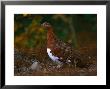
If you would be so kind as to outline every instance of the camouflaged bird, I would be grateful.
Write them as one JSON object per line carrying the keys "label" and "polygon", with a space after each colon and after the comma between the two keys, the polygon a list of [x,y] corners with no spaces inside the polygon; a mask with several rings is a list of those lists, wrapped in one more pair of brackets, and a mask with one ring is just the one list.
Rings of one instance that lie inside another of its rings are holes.
{"label": "camouflaged bird", "polygon": [[65,43],[59,39],[58,39],[54,33],[54,29],[53,28],[49,23],[45,22],[42,24],[43,28],[47,30],[47,51],[48,55],[51,59],[52,60],[59,65],[57,66],[60,67],[65,64],[70,64],[75,66],[76,68],[76,66],[83,67],[88,65],[88,62],[87,64],[86,59],[89,59],[87,58],[89,57],[85,58],[87,57],[85,56],[80,52],[77,50],[76,50],[68,44],[66,43]]}

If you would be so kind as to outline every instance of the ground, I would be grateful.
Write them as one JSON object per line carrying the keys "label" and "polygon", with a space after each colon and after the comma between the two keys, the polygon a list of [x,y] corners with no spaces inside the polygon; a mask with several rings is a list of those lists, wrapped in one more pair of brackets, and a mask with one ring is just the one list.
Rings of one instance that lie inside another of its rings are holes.
{"label": "ground", "polygon": [[[92,59],[89,61],[91,61],[91,65],[90,63],[89,67],[85,68],[77,67],[75,69],[74,65],[70,65],[69,67],[69,65],[59,68],[57,68],[57,66],[48,56],[46,52],[46,47],[44,47],[37,49],[37,48],[33,50],[34,49],[19,49],[19,50],[15,48],[15,63],[14,61],[15,65],[14,68],[15,76],[96,76],[97,74],[97,51],[96,44],[89,44],[88,46],[79,48],[78,50],[84,53],[85,51],[85,55],[89,55]],[[38,61],[36,62],[38,62],[37,68],[32,70],[31,68],[30,70],[30,68],[34,62]]]}

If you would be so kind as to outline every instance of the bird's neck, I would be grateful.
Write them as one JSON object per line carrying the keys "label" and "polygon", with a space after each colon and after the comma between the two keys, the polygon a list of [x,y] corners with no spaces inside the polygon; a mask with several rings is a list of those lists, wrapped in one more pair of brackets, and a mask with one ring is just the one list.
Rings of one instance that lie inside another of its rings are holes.
{"label": "bird's neck", "polygon": [[56,37],[54,33],[52,28],[49,28],[47,34],[47,48],[52,48],[55,43]]}

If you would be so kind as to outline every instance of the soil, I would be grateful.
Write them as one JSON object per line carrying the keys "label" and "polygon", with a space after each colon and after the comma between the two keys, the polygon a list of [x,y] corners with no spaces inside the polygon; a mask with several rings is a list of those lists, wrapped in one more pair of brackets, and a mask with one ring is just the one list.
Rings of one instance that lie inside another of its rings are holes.
{"label": "soil", "polygon": [[[93,44],[90,45],[82,48],[79,48],[80,51],[84,53],[86,54],[84,55],[89,55],[91,63],[88,67],[83,68],[72,65],[68,65],[58,68],[56,64],[52,61],[51,60],[48,56],[46,52],[46,48],[44,47],[45,48],[34,49],[34,52],[33,49],[19,49],[19,50],[15,48],[15,53],[14,70],[15,76],[96,76],[97,74],[97,63],[96,46]],[[34,62],[37,62],[38,64],[36,68],[37,69],[30,69],[30,68]]]}

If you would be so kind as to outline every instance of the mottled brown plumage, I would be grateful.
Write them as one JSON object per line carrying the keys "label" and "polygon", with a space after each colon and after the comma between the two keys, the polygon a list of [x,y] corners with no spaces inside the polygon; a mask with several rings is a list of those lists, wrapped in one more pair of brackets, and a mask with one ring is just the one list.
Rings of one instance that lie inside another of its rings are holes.
{"label": "mottled brown plumage", "polygon": [[56,36],[53,31],[54,31],[53,28],[49,23],[45,22],[41,25],[47,30],[47,48],[49,48],[50,49],[53,56],[58,57],[58,60],[64,64],[68,64],[68,63],[76,66],[76,65],[81,67],[86,66],[88,65],[86,60],[84,59],[89,59],[85,57],[87,56],[85,56],[80,52],[79,51],[74,49],[74,48],[70,46],[66,43],[65,43],[56,37]]}

